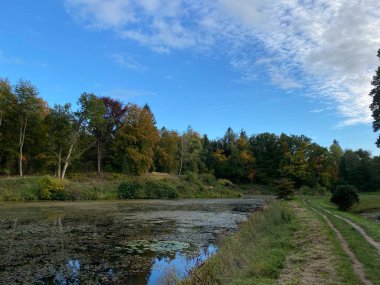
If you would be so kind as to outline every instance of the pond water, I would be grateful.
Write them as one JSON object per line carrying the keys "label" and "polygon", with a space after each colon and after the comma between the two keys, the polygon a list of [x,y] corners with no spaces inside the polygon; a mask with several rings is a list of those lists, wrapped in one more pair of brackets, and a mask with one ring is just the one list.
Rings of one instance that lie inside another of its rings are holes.
{"label": "pond water", "polygon": [[158,284],[173,284],[173,278],[184,278],[192,268],[200,264],[217,250],[215,243],[217,238],[235,230],[240,223],[247,219],[251,212],[262,204],[264,198],[254,197],[253,198],[162,201],[130,201],[74,202],[6,204],[0,205],[0,280],[5,284],[55,284],[59,285],[78,284],[131,284],[135,285]]}
{"label": "pond water", "polygon": [[375,209],[370,212],[368,212],[362,213],[362,216],[366,217],[366,218],[371,220],[379,224],[380,224],[380,209]]}

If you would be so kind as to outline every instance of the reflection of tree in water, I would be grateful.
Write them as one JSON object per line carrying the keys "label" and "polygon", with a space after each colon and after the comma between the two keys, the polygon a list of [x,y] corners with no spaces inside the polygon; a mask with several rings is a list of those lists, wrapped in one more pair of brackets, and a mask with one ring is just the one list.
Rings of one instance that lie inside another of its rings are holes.
{"label": "reflection of tree in water", "polygon": [[[55,284],[59,285],[78,284],[125,284],[132,276],[137,282],[133,284],[145,284],[154,255],[141,255],[129,254],[112,241],[108,230],[98,233],[97,229],[92,231],[87,226],[75,228],[63,225],[63,221],[59,216],[52,224],[37,224],[33,221],[22,221],[18,223],[10,221],[2,225],[1,232],[0,249],[9,244],[9,250],[0,250],[0,279],[6,284],[24,283],[29,284]],[[99,229],[94,222],[94,226],[100,230],[105,225],[103,220]],[[139,273],[137,277],[135,273]]]}

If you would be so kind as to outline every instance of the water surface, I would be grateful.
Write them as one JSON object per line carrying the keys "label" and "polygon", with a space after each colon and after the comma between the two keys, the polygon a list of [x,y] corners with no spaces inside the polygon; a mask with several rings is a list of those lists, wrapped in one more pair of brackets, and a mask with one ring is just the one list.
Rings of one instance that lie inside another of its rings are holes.
{"label": "water surface", "polygon": [[132,284],[136,285],[155,284],[170,284],[173,277],[182,278],[195,266],[201,263],[217,250],[215,243],[217,238],[235,230],[239,223],[243,222],[264,200],[259,197],[243,199],[210,199],[204,200],[150,201],[75,202],[7,204],[0,205],[0,280],[5,284],[57,284],[61,285],[76,284]]}

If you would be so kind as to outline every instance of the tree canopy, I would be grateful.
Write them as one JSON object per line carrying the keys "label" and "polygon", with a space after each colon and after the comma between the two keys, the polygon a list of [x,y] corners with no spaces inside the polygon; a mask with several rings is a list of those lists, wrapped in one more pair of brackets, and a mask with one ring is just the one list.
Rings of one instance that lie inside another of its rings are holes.
{"label": "tree canopy", "polygon": [[39,95],[36,87],[28,81],[20,80],[14,87],[5,79],[0,79],[0,174],[6,175],[17,174],[50,174],[62,179],[75,172],[116,172],[139,175],[154,171],[183,175],[188,173],[211,174],[219,178],[228,179],[235,183],[253,183],[277,185],[279,181],[287,181],[287,185],[317,187],[334,189],[337,184],[343,182],[354,185],[360,191],[378,191],[380,183],[380,157],[372,157],[370,153],[364,150],[343,150],[335,139],[330,147],[323,147],[304,135],[264,133],[249,135],[243,130],[236,132],[229,127],[221,138],[211,139],[206,135],[202,135],[189,126],[183,133],[162,127],[158,130],[153,112],[148,105],[141,106],[131,103],[126,104],[108,97],[101,97],[93,93],[84,93],[79,96],[76,110],[69,104],[49,106]]}

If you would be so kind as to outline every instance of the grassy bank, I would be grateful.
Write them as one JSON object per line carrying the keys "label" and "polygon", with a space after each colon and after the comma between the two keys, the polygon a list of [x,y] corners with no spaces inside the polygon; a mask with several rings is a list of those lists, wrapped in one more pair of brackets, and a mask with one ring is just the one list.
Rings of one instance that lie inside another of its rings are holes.
{"label": "grassy bank", "polygon": [[[198,268],[192,271],[189,277],[181,283],[185,285],[216,284],[265,284],[348,284],[353,285],[360,284],[358,277],[353,271],[351,261],[342,248],[342,245],[323,217],[304,204],[303,199],[297,198],[291,202],[272,202],[267,209],[253,214],[237,233],[222,240],[219,246],[219,251]],[[377,285],[380,279],[378,265],[380,261],[373,248],[354,231],[342,221],[330,215],[332,221],[349,243],[357,257],[364,264],[365,274]],[[314,199],[320,202],[325,200],[319,199]]]}
{"label": "grassy bank", "polygon": [[241,227],[238,233],[230,237],[226,238],[221,242],[219,251],[202,266],[192,272],[191,278],[183,281],[182,284],[274,284],[285,262],[286,256],[291,249],[291,238],[292,234],[295,229],[294,218],[292,212],[286,204],[277,202],[269,205],[268,209],[261,212],[257,212],[245,223]]}
{"label": "grassy bank", "polygon": [[[136,184],[140,184],[147,188],[154,187],[157,183],[166,185],[174,189],[178,193],[177,198],[235,198],[241,196],[240,188],[225,180],[218,180],[211,175],[199,175],[190,174],[179,177],[179,176],[160,173],[150,173],[150,174],[138,177],[129,176],[120,174],[106,174],[101,177],[96,174],[75,174],[68,177],[60,186],[61,200],[105,200],[120,199],[119,186],[124,182],[132,182]],[[34,201],[46,198],[46,196],[41,195],[43,180],[47,177],[37,176],[21,178],[17,177],[6,177],[0,178],[0,201]]]}

